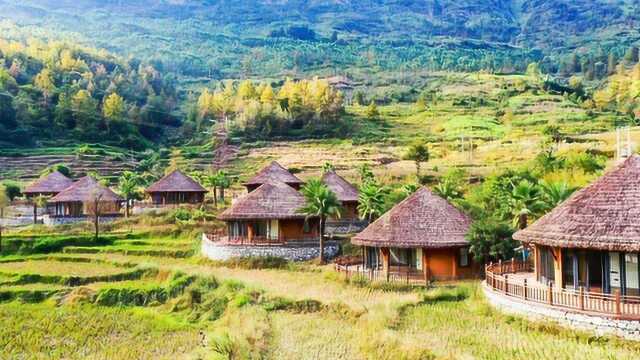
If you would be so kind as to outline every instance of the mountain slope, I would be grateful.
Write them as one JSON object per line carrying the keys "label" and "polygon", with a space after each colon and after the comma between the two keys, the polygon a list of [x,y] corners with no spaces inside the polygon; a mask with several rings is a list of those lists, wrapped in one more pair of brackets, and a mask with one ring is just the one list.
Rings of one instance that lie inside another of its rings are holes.
{"label": "mountain slope", "polygon": [[184,0],[77,0],[0,0],[0,17],[25,25],[49,30],[49,36],[71,36],[91,45],[122,53],[155,59],[168,69],[189,77],[221,78],[247,76],[278,76],[302,73],[325,74],[356,69],[396,70],[401,66],[464,71],[486,69],[500,71],[523,70],[529,61],[557,62],[560,57],[577,49],[585,52],[594,51],[598,47],[621,54],[639,38],[637,27],[640,23],[640,5],[628,0],[488,0],[370,0],[358,1],[336,0],[257,0],[247,1],[213,0],[190,1]]}

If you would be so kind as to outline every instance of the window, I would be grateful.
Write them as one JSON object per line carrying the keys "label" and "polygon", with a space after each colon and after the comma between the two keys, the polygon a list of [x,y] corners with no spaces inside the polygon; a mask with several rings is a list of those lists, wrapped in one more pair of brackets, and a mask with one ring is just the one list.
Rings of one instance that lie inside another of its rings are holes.
{"label": "window", "polygon": [[470,265],[469,258],[469,249],[465,247],[466,248],[460,248],[459,251],[459,257],[458,255],[459,262],[459,266],[462,267],[466,267]]}
{"label": "window", "polygon": [[395,248],[390,248],[390,266],[407,266],[413,268],[417,268],[416,259],[416,254],[415,249]]}
{"label": "window", "polygon": [[309,223],[308,220],[305,219],[303,226],[303,233],[308,234],[311,232],[311,228]]}

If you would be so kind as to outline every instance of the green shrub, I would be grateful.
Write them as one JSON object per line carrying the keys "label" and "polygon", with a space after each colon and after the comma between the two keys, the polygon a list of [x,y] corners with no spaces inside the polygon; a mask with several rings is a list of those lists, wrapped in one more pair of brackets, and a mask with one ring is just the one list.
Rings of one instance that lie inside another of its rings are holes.
{"label": "green shrub", "polygon": [[287,268],[292,264],[287,260],[281,257],[269,256],[264,257],[239,257],[221,261],[208,261],[209,263],[213,263],[217,266],[233,268],[252,269],[283,269]]}
{"label": "green shrub", "polygon": [[2,182],[6,196],[12,201],[16,198],[21,195],[21,189],[19,185],[15,182],[13,181],[7,180]]}
{"label": "green shrub", "polygon": [[108,306],[146,306],[155,303],[165,303],[169,297],[166,289],[160,286],[153,286],[146,288],[104,288],[100,290],[96,296],[95,302],[97,305]]}

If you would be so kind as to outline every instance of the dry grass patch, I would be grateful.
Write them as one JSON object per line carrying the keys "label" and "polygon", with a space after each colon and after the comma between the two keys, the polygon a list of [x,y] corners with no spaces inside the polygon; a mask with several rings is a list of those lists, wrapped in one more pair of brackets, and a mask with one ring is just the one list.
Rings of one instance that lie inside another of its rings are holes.
{"label": "dry grass patch", "polygon": [[10,358],[73,359],[172,359],[181,358],[200,347],[198,332],[196,328],[168,317],[159,315],[144,309],[127,309],[98,307],[89,305],[56,307],[46,304],[32,305],[12,303],[0,306],[0,346],[4,357]]}

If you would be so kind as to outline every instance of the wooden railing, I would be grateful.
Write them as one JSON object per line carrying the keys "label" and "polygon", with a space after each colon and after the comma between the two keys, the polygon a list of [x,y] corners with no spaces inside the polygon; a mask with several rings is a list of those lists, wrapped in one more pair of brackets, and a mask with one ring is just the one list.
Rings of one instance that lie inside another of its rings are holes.
{"label": "wooden railing", "polygon": [[530,302],[543,304],[568,310],[620,319],[640,320],[640,296],[621,295],[619,291],[609,294],[587,291],[582,287],[576,290],[560,288],[551,284],[542,284],[533,279],[529,280],[525,277],[514,274],[533,271],[530,263],[512,260],[488,265],[485,269],[486,277],[486,285],[492,290],[498,293]]}
{"label": "wooden railing", "polygon": [[252,246],[271,245],[284,245],[288,243],[301,242],[317,242],[319,237],[304,237],[293,239],[283,239],[282,237],[274,238],[259,236],[253,236],[250,240],[248,237],[242,236],[230,237],[223,231],[219,232],[209,233],[205,234],[208,241],[215,243],[222,243],[228,245],[248,245]]}
{"label": "wooden railing", "polygon": [[413,285],[427,285],[422,271],[400,266],[390,266],[388,273],[381,269],[376,269],[364,268],[362,264],[352,265],[342,265],[336,264],[335,267],[336,271],[344,275],[346,280],[350,280],[355,278],[359,278],[373,282],[391,282],[408,284]]}

